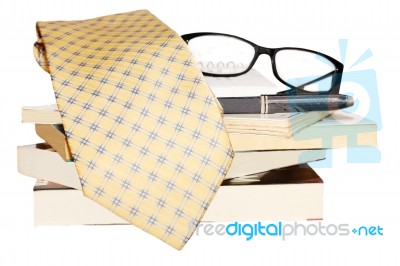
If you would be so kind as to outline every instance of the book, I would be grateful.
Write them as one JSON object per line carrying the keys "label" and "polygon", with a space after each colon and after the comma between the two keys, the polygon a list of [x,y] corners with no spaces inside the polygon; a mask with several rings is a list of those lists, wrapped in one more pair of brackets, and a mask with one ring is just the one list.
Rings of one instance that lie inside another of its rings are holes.
{"label": "book", "polygon": [[289,138],[285,138],[269,135],[233,133],[229,134],[234,151],[278,150],[295,149],[325,149],[351,147],[358,147],[362,146],[377,147],[377,124],[373,121],[359,116],[355,114],[340,112],[336,112],[320,121],[300,131]]}
{"label": "book", "polygon": [[[22,174],[36,178],[39,177],[45,180],[57,183],[77,189],[81,189],[79,178],[73,162],[65,162],[52,147],[44,143],[39,144],[20,146],[17,148],[18,162],[18,171]],[[325,159],[326,154],[325,150],[294,150],[292,151],[266,151],[244,152],[237,153],[227,174],[226,179],[235,178],[239,176],[247,175],[271,170],[277,168],[285,167]]]}
{"label": "book", "polygon": [[203,218],[206,221],[246,221],[269,220],[293,220],[322,219],[323,215],[323,181],[313,169],[306,164],[277,169],[242,178],[233,179],[224,181],[215,196]]}
{"label": "book", "polygon": [[85,225],[100,224],[127,224],[127,222],[118,216],[114,214],[95,202],[85,197],[81,191],[55,183],[38,179],[33,189],[34,207],[34,225],[76,225],[80,224]]}
{"label": "book", "polygon": [[205,76],[206,81],[216,97],[236,97],[259,96],[265,94],[274,94],[278,91],[278,87],[274,84],[268,79],[253,68],[245,74],[235,77],[217,77]]}
{"label": "book", "polygon": [[[373,121],[359,116],[355,114],[340,112],[336,112],[331,115],[305,128],[289,138],[284,138],[277,136],[265,135],[246,133],[231,133],[229,134],[232,145],[235,152],[265,150],[279,150],[302,149],[321,149],[338,148],[360,146],[364,146],[377,147],[377,124]],[[58,135],[60,141],[66,141],[64,136]]]}
{"label": "book", "polygon": [[[322,111],[320,112],[308,112],[286,113],[264,114],[225,114],[223,117],[225,126],[229,134],[230,133],[241,133],[264,134],[278,136],[289,137],[293,134],[324,118],[330,114],[330,112]],[[61,116],[55,105],[45,105],[47,106],[29,107],[23,107],[22,112],[22,121],[27,123],[44,124],[62,124]]]}
{"label": "book", "polygon": [[248,133],[258,135],[266,135],[279,136],[289,138],[294,134],[328,116],[331,113],[327,111],[316,111],[314,112],[279,113],[269,114],[224,114],[224,123],[228,133]]}
{"label": "book", "polygon": [[35,129],[38,136],[40,137],[48,144],[66,161],[72,161],[72,157],[70,149],[66,139],[65,132],[61,124],[36,124]]}
{"label": "book", "polygon": [[326,151],[323,149],[311,149],[309,150],[284,150],[262,151],[256,151],[236,152],[235,156],[227,175],[225,179],[235,178],[268,171],[275,169],[291,166],[302,164],[315,161],[326,159]]}
{"label": "book", "polygon": [[[47,124],[62,124],[61,116],[57,108],[56,104],[49,104],[51,105],[33,106],[23,106],[22,109],[22,123],[26,123]],[[58,121],[56,122],[54,123],[54,121]]]}
{"label": "book", "polygon": [[77,176],[77,172],[73,162],[65,162],[53,148],[47,144],[42,143],[40,144],[21,146],[17,147],[17,166],[20,173],[24,175],[36,178],[40,177],[42,179],[49,180],[72,188],[81,189],[79,178],[73,178]]}
{"label": "book", "polygon": [[[303,165],[274,170],[249,177],[229,180],[224,181],[215,196],[202,220],[210,222],[257,221],[268,220],[296,220],[323,219],[323,181],[307,164]],[[81,191],[45,181],[38,181],[34,188],[34,219],[35,225],[70,225],[85,224],[89,225],[126,224],[128,223],[84,196]]]}

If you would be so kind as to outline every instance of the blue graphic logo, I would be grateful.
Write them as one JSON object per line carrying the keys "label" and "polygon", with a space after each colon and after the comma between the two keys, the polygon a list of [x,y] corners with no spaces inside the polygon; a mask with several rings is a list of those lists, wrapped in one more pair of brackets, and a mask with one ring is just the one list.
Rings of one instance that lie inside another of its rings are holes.
{"label": "blue graphic logo", "polygon": [[[361,115],[360,120],[356,122],[362,124],[369,120],[376,123],[376,128],[360,127],[357,131],[350,131],[343,127],[331,132],[325,132],[323,136],[318,133],[312,133],[305,135],[297,134],[293,135],[296,140],[313,139],[321,139],[322,147],[331,147],[335,137],[345,138],[347,142],[347,163],[378,163],[382,160],[380,150],[375,147],[365,146],[358,143],[361,134],[382,129],[382,125],[376,72],[372,69],[352,70],[354,67],[358,66],[373,55],[371,50],[367,49],[357,60],[348,67],[345,66],[348,40],[340,39],[339,44],[341,60],[345,67],[342,77],[341,88],[340,94],[352,95],[355,101],[354,106],[338,111],[345,114],[356,113]],[[332,160],[331,151],[327,149],[327,160],[319,161],[314,167],[332,167]],[[350,92],[345,90],[350,88]],[[304,156],[307,156],[306,151]]]}

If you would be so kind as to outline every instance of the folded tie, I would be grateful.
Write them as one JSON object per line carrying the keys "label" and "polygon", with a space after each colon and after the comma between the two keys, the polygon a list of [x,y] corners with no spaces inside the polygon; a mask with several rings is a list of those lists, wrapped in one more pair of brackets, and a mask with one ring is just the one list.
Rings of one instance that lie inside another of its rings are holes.
{"label": "folded tie", "polygon": [[147,10],[132,12],[79,21],[37,22],[38,40],[35,44],[35,56],[41,67],[50,73],[57,102],[68,141],[81,182],[84,195],[140,228],[164,241],[177,249],[181,249],[190,238],[229,169],[233,156],[231,145],[222,120],[221,109],[182,39],[171,29]]}

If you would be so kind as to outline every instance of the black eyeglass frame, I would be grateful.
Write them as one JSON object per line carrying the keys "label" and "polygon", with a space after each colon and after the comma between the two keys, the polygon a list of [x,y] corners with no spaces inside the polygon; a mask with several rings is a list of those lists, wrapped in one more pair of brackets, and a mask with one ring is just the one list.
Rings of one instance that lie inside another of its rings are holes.
{"label": "black eyeglass frame", "polygon": [[[312,50],[302,48],[292,47],[270,48],[260,46],[243,38],[233,35],[223,33],[209,32],[199,32],[195,33],[184,34],[180,37],[189,45],[189,41],[197,37],[210,35],[213,36],[224,36],[237,39],[247,43],[253,47],[255,51],[254,57],[246,70],[239,73],[231,74],[219,74],[204,72],[203,75],[217,77],[233,77],[245,74],[253,67],[260,55],[265,54],[269,55],[271,59],[272,68],[274,76],[281,82],[292,89],[279,93],[284,95],[293,94],[339,94],[339,93],[344,65],[335,59],[325,54]],[[299,86],[295,86],[288,83],[279,76],[276,66],[275,59],[276,54],[283,50],[295,50],[309,52],[313,53],[326,59],[331,62],[335,66],[334,70],[320,77]],[[332,75],[332,81],[330,91],[312,92],[304,90],[304,87],[315,82],[316,82],[324,79]]]}

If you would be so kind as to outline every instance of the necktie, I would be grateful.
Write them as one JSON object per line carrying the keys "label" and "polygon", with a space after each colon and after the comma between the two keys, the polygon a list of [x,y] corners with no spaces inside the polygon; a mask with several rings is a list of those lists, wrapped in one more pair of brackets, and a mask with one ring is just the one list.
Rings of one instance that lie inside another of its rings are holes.
{"label": "necktie", "polygon": [[148,11],[142,10],[80,21],[37,22],[38,40],[35,44],[35,56],[42,68],[49,72],[68,141],[81,182],[84,195],[88,197],[134,225],[155,236],[177,249],[181,249],[192,235],[229,168],[234,154],[229,139],[223,124],[221,110],[182,39],[171,29]]}

